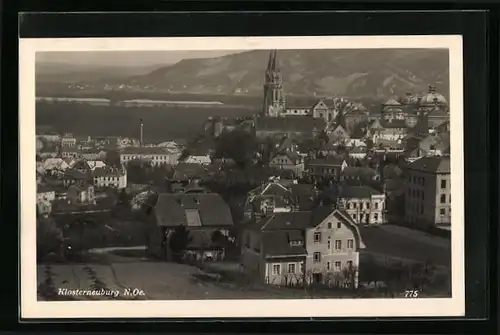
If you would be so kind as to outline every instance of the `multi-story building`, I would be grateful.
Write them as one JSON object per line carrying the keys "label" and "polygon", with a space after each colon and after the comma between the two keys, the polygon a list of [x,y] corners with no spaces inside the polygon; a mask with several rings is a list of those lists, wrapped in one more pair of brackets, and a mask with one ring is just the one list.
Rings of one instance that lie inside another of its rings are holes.
{"label": "multi-story building", "polygon": [[179,157],[179,153],[173,153],[168,150],[164,148],[149,148],[143,147],[137,148],[133,147],[124,148],[120,155],[120,164],[126,164],[134,160],[140,160],[147,161],[154,166],[165,165],[176,165]]}
{"label": "multi-story building", "polygon": [[385,194],[369,186],[363,185],[359,186],[355,185],[345,185],[340,186],[337,201],[338,208],[343,208],[356,223],[362,225],[381,224],[385,222]]}
{"label": "multi-story building", "polygon": [[317,177],[331,177],[336,179],[340,178],[341,173],[348,165],[344,158],[340,156],[328,156],[330,157],[313,159],[306,164],[306,169],[309,175]]}
{"label": "multi-story building", "polygon": [[405,198],[405,221],[409,224],[421,227],[438,226],[449,226],[451,223],[451,188],[450,155],[444,156],[436,156],[422,157],[411,164],[408,169],[407,176],[407,184]]}
{"label": "multi-story building", "polygon": [[117,168],[106,166],[107,167],[96,168],[93,170],[92,175],[94,186],[100,188],[104,187],[108,187],[120,189],[123,189],[127,187],[127,173],[125,168]]}
{"label": "multi-story building", "polygon": [[348,214],[343,211],[326,207],[320,207],[312,211],[277,213],[248,226],[243,232],[242,241],[242,266],[245,272],[258,278],[267,284],[282,285],[294,285],[320,283],[335,286],[358,286],[359,257],[359,250],[365,247],[358,227]]}
{"label": "multi-story building", "polygon": [[61,146],[65,147],[76,147],[77,140],[72,134],[66,133],[61,139]]}

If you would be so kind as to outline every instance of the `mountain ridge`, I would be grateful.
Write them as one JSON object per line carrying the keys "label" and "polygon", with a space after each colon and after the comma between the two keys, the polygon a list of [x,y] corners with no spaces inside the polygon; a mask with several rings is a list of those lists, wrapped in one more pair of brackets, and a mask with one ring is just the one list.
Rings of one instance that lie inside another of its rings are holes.
{"label": "mountain ridge", "polygon": [[[449,80],[448,49],[359,49],[357,50],[278,50],[279,65],[283,76],[285,93],[293,95],[315,95],[328,96],[339,95],[357,97],[383,97],[403,95],[407,92],[422,93],[427,91],[428,85],[433,85],[445,96],[449,96]],[[195,93],[262,94],[264,79],[268,58],[268,51],[255,50],[212,58],[185,59],[173,64],[158,68],[147,74],[130,77],[127,84],[152,86],[158,89]]]}

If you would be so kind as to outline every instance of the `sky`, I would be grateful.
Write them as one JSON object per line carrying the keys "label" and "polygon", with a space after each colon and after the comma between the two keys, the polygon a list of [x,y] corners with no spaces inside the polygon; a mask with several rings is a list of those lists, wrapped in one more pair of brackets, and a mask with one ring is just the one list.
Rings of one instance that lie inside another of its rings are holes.
{"label": "sky", "polygon": [[111,65],[122,66],[147,66],[169,64],[175,63],[183,59],[198,58],[209,58],[222,56],[242,52],[237,50],[233,51],[223,50],[209,50],[205,51],[96,51],[60,52],[37,52],[36,59],[37,62],[64,63],[70,63],[76,65],[88,65],[107,66]]}

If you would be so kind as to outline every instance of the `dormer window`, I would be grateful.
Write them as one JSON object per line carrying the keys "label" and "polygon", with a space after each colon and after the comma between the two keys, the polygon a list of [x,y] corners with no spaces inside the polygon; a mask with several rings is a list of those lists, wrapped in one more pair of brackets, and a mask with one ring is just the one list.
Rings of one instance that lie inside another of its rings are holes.
{"label": "dormer window", "polygon": [[301,246],[303,245],[303,241],[299,240],[293,240],[291,241],[290,242],[290,246]]}

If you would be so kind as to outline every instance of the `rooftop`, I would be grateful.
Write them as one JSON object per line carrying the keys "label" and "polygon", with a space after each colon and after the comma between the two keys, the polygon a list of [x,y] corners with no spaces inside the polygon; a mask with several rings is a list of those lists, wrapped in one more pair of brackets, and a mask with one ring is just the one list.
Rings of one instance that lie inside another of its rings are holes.
{"label": "rooftop", "polygon": [[188,194],[178,194],[164,193],[159,195],[156,203],[154,207],[158,226],[174,227],[179,225],[194,226],[228,227],[233,225],[232,217],[228,206],[220,195],[212,193]]}
{"label": "rooftop", "polygon": [[347,185],[342,185],[339,191],[339,197],[342,198],[357,198],[355,199],[364,198],[371,198],[371,196],[376,195],[382,195],[382,193],[369,186],[363,185],[349,185],[345,184]]}
{"label": "rooftop", "polygon": [[450,155],[444,156],[431,156],[423,157],[418,159],[409,166],[409,169],[428,173],[439,174],[449,174],[451,169],[450,164]]}

